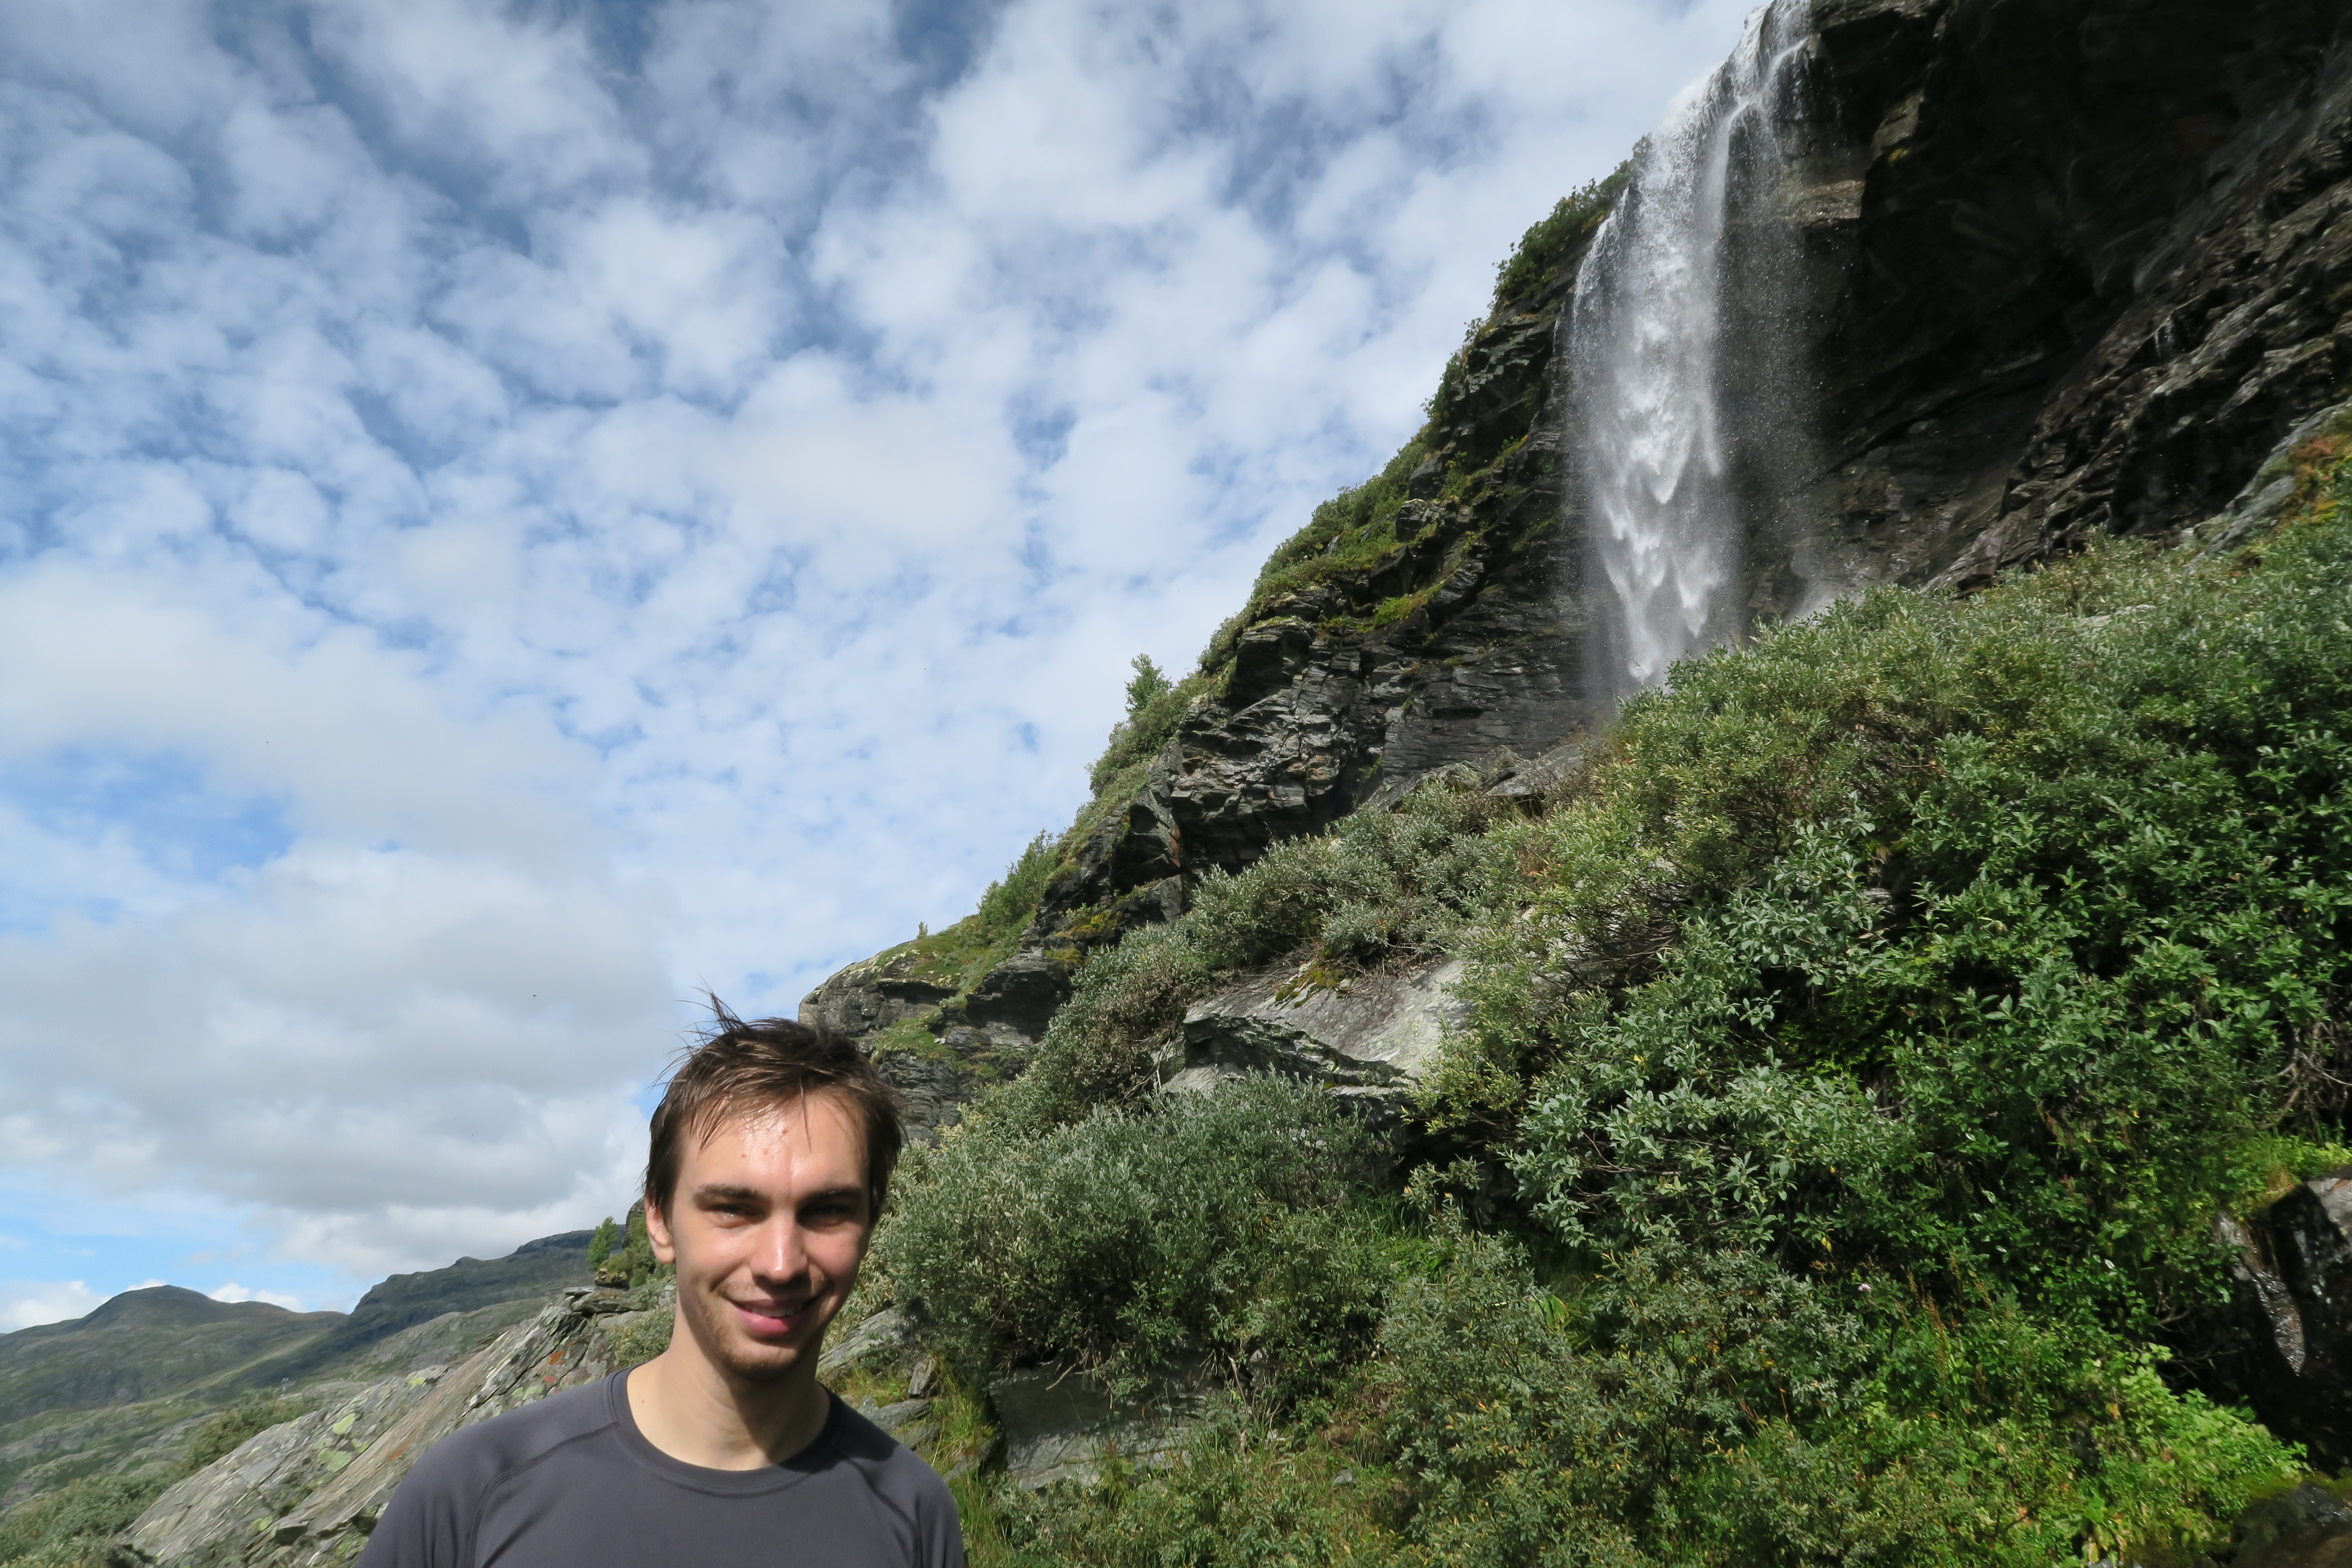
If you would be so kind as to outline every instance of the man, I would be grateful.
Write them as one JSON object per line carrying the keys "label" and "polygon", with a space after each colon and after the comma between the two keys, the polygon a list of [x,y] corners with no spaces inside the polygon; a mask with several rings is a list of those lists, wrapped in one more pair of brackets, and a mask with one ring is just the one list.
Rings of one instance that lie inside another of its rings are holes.
{"label": "man", "polygon": [[636,1568],[699,1563],[962,1568],[957,1512],[946,1486],[925,1463],[834,1397],[814,1378],[824,1330],[852,1290],[902,1142],[896,1096],[856,1047],[786,1020],[741,1023],[720,1008],[712,1029],[675,1072],[653,1120],[645,1188],[646,1227],[657,1258],[677,1265],[677,1318],[670,1349],[647,1363],[456,1433],[427,1453],[395,1492],[361,1559],[362,1568]]}

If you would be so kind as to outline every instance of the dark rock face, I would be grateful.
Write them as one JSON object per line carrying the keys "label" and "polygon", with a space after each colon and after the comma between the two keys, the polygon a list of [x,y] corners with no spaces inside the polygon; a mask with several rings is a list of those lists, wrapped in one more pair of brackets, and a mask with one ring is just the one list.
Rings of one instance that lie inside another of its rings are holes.
{"label": "dark rock face", "polygon": [[1484,481],[1463,498],[1410,500],[1397,517],[1397,535],[1415,541],[1374,570],[1333,575],[1276,603],[1238,637],[1224,693],[1190,712],[1127,809],[1108,816],[1078,856],[1077,873],[1048,889],[1036,929],[1051,934],[1084,910],[1112,916],[1102,933],[1181,912],[1186,882],[1213,868],[1240,870],[1278,841],[1318,830],[1379,795],[1389,798],[1431,771],[1507,749],[1530,757],[1582,731],[1597,716],[1581,669],[1586,631],[1581,557],[1559,525],[1568,473],[1553,368],[1558,320],[1574,276],[1573,253],[1532,298],[1505,304],[1464,353],[1447,423],[1435,433],[1440,469],[1489,463]]}
{"label": "dark rock face", "polygon": [[2088,531],[2175,531],[2214,511],[2290,426],[2334,395],[2352,364],[2339,323],[2352,301],[2352,232],[2343,221],[2352,74],[2342,7],[2324,0],[2261,0],[2221,7],[2196,0],[1831,0],[1817,6],[1816,114],[1800,210],[1822,324],[1818,355],[1829,471],[1760,541],[1757,609],[1787,612],[1871,580],[1982,582],[1997,568],[2078,543]]}
{"label": "dark rock face", "polygon": [[2352,1568],[2352,1504],[2325,1487],[2307,1481],[2284,1493],[2252,1505],[2234,1525],[2230,1568]]}
{"label": "dark rock face", "polygon": [[2253,1377],[2259,1411],[2280,1435],[2307,1444],[2315,1461],[2335,1468],[2352,1463],[2352,1167],[2299,1184],[2245,1224],[2224,1218],[2221,1234],[2239,1254],[2232,1266],[2238,1313],[2253,1345]]}

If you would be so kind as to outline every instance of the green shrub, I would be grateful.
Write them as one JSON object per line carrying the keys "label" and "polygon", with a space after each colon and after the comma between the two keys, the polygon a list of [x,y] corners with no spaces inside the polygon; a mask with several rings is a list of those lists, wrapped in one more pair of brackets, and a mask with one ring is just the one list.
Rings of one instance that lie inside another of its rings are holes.
{"label": "green shrub", "polygon": [[619,1243],[620,1234],[618,1226],[611,1216],[606,1216],[598,1223],[593,1233],[588,1251],[587,1262],[592,1273],[600,1269],[610,1258]]}
{"label": "green shrub", "polygon": [[1136,674],[1127,686],[1128,706],[1124,719],[1112,731],[1103,753],[1090,768],[1090,787],[1098,795],[1125,772],[1150,762],[1172,737],[1190,705],[1206,688],[1206,679],[1197,674],[1181,682],[1171,683],[1145,655],[1132,661]]}
{"label": "green shrub", "polygon": [[1685,1240],[1778,1248],[1786,1258],[1924,1259],[1988,1277],[2050,1307],[2146,1331],[2223,1292],[2209,1218],[2239,1188],[2245,1149],[2284,1137],[2316,1145],[2342,1136],[2337,1039],[2352,890],[2352,837],[2336,807],[2352,768],[2352,637],[2341,616],[2352,551],[2332,525],[2282,538],[2262,570],[2238,577],[2122,545],[1962,603],[1888,591],[1679,671],[1675,689],[1637,699],[1588,795],[1517,840],[1521,860],[1541,868],[1528,910],[1480,933],[1475,1019],[1433,1091],[1433,1110],[1486,1126],[1528,1108],[1515,1163],[1541,1215],[1570,1240],[1614,1248],[1670,1233]]}
{"label": "green shrub", "polygon": [[1527,230],[1512,255],[1498,266],[1496,296],[1499,301],[1520,298],[1539,285],[1555,266],[1598,228],[1630,181],[1636,159],[1630,158],[1609,175],[1587,184],[1558,202],[1551,212]]}
{"label": "green shrub", "polygon": [[1135,1376],[1186,1347],[1244,1358],[1260,1350],[1276,1364],[1263,1381],[1277,1397],[1297,1397],[1362,1343],[1377,1311],[1377,1264],[1367,1260],[1370,1232],[1347,1208],[1368,1157],[1361,1131],[1316,1089],[1271,1079],[1247,1079],[1202,1094],[1170,1096],[1142,1112],[1108,1109],[1033,1138],[982,1117],[951,1133],[919,1164],[874,1247],[901,1297],[919,1300],[951,1357],[977,1371],[1069,1358]]}
{"label": "green shrub", "polygon": [[1538,1288],[1523,1255],[1503,1241],[1463,1234],[1453,1267],[1438,1279],[1399,1286],[1381,1339],[1388,1354],[1376,1373],[1393,1463],[1412,1479],[1411,1538],[1418,1560],[1477,1564],[1533,1561],[1548,1542],[1575,1540],[1590,1563],[2028,1564],[2129,1548],[2153,1563],[2214,1543],[2251,1496],[2299,1472],[2297,1457],[2239,1415],[2168,1391],[2141,1353],[2098,1330],[2051,1323],[1990,1291],[1964,1310],[1942,1310],[1881,1275],[1873,1294],[1844,1285],[1812,1286],[1750,1252],[1642,1249],[1568,1302]]}
{"label": "green shrub", "polygon": [[32,1498],[0,1515],[0,1568],[105,1568],[110,1540],[135,1521],[173,1478],[153,1470],[133,1475],[100,1475],[84,1477]]}

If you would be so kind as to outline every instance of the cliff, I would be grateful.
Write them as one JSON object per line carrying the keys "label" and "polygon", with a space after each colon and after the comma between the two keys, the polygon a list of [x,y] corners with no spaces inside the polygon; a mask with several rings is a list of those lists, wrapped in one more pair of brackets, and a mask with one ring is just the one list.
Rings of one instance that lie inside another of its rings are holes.
{"label": "cliff", "polygon": [[[1785,102],[1782,156],[1732,216],[1736,238],[1769,261],[1729,268],[1723,288],[1727,511],[1737,514],[1738,579],[1714,627],[1723,641],[1883,583],[1958,588],[2077,548],[2095,533],[2170,537],[2221,510],[2294,425],[2339,395],[2352,368],[2352,49],[2340,7],[2315,0],[1972,3],[1968,0],[1825,0],[1811,11]],[[878,1040],[927,1121],[944,1117],[1040,1037],[1074,961],[1132,928],[1181,913],[1196,885],[1455,763],[1516,771],[1529,793],[1559,775],[1622,692],[1596,647],[1612,605],[1592,519],[1591,428],[1571,367],[1570,306],[1591,247],[1632,166],[1532,228],[1484,319],[1444,373],[1428,423],[1381,475],[1328,504],[1271,558],[1246,605],[1213,637],[1197,671],[1116,731],[1091,803],[1059,840],[1030,926],[994,965],[932,962],[956,933],[909,943],[830,979],[803,1003],[803,1016]]]}

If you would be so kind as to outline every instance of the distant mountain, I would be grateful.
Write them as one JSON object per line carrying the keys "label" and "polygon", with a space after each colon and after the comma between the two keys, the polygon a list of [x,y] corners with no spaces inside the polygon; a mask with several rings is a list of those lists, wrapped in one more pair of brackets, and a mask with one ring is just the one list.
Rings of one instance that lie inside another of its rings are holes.
{"label": "distant mountain", "polygon": [[46,1410],[117,1405],[148,1400],[212,1381],[252,1382],[236,1375],[320,1341],[347,1321],[345,1314],[330,1311],[298,1313],[258,1301],[226,1303],[179,1287],[159,1286],[121,1293],[79,1320],[26,1329],[0,1336],[0,1428]]}
{"label": "distant mountain", "polygon": [[567,1285],[587,1283],[589,1230],[532,1240],[501,1259],[462,1258],[444,1268],[391,1276],[366,1293],[352,1312],[294,1312],[261,1302],[224,1303],[178,1286],[152,1287],[118,1294],[81,1319],[0,1334],[0,1495],[18,1484],[40,1487],[94,1467],[107,1468],[204,1410],[228,1404],[246,1392],[382,1373],[385,1356],[448,1359],[434,1350],[441,1332],[417,1327],[450,1314],[481,1314],[457,1325],[474,1337],[502,1328],[509,1315],[489,1309],[551,1298]]}
{"label": "distant mountain", "polygon": [[487,1261],[467,1257],[444,1268],[389,1276],[364,1294],[347,1319],[301,1357],[305,1371],[321,1369],[395,1332],[451,1312],[467,1312],[509,1301],[552,1295],[566,1286],[589,1283],[587,1253],[593,1231],[580,1230],[529,1241],[504,1258]]}

